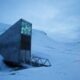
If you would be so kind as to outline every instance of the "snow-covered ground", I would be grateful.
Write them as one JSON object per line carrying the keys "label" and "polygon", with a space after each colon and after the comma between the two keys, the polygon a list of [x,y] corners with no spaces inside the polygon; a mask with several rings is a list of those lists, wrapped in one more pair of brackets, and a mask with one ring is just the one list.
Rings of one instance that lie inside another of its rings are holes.
{"label": "snow-covered ground", "polygon": [[[0,80],[80,80],[80,43],[78,42],[66,43],[68,42],[62,43],[64,42],[59,42],[52,40],[49,36],[48,37],[46,33],[42,31],[36,30],[33,29],[32,36],[32,55],[41,56],[39,57],[47,58],[49,59],[52,65],[51,67],[42,67],[32,68],[15,71],[11,71],[10,73],[9,68],[5,67],[7,66],[2,62],[2,58],[0,55]],[[0,28],[0,30],[2,26],[1,24]],[[2,31],[1,29],[0,31]]]}

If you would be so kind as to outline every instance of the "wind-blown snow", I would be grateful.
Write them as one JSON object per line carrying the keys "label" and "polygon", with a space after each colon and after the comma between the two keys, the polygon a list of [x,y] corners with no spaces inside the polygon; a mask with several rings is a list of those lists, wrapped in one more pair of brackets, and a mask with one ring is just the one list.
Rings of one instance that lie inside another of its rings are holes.
{"label": "wind-blown snow", "polygon": [[[6,66],[2,63],[2,59],[0,56],[0,67],[4,68],[2,70],[1,68],[0,75],[0,80],[80,80],[80,43],[78,42],[72,43],[74,42],[70,43],[66,43],[53,41],[50,37],[48,37],[46,33],[42,31],[36,30],[33,29],[32,34],[32,55],[40,56],[41,57],[48,58],[50,61],[52,65],[51,67],[44,67],[36,68],[32,68],[16,71],[11,71],[13,72],[6,71],[6,69],[8,70]],[[1,25],[0,27],[1,29]]]}

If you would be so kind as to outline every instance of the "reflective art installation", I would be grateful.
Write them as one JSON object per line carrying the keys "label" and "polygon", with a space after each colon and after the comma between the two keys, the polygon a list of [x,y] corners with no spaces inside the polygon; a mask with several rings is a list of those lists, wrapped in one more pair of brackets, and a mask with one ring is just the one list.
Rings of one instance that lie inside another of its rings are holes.
{"label": "reflective art installation", "polygon": [[31,23],[26,21],[22,19],[21,19],[18,21],[7,30],[0,36],[0,53],[3,57],[5,61],[9,63],[13,63],[20,64],[30,62],[31,58],[31,42],[32,28],[32,24]]}

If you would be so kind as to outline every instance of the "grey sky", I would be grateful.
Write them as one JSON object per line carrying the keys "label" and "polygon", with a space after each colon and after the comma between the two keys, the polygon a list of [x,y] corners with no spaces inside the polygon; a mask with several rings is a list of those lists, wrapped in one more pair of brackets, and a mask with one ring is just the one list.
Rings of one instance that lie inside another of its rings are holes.
{"label": "grey sky", "polygon": [[62,38],[67,40],[68,39],[74,39],[74,40],[79,38],[80,22],[80,0],[0,0],[0,22],[11,24],[12,24],[18,20],[19,18],[23,18],[31,22],[32,22],[33,26],[33,28],[34,28],[46,31],[50,36],[54,38],[55,36],[55,39],[59,39]]}

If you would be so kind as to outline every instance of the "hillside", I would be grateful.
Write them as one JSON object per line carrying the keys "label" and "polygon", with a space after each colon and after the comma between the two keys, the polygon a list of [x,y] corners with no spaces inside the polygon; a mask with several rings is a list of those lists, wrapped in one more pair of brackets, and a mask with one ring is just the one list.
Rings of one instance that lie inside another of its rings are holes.
{"label": "hillside", "polygon": [[[53,40],[48,36],[47,35],[45,32],[33,29],[32,34],[32,55],[40,56],[41,57],[48,58],[50,61],[52,65],[51,67],[43,67],[37,68],[39,67],[35,68],[31,68],[17,71],[13,71],[11,72],[10,73],[9,68],[6,67],[2,62],[2,57],[0,57],[0,80],[80,80],[80,43],[76,42],[77,43],[66,43],[60,42],[62,43]],[[2,25],[0,25],[0,28],[1,32],[2,32],[8,28],[5,29],[5,26],[2,30]],[[6,26],[5,23],[4,25]]]}

